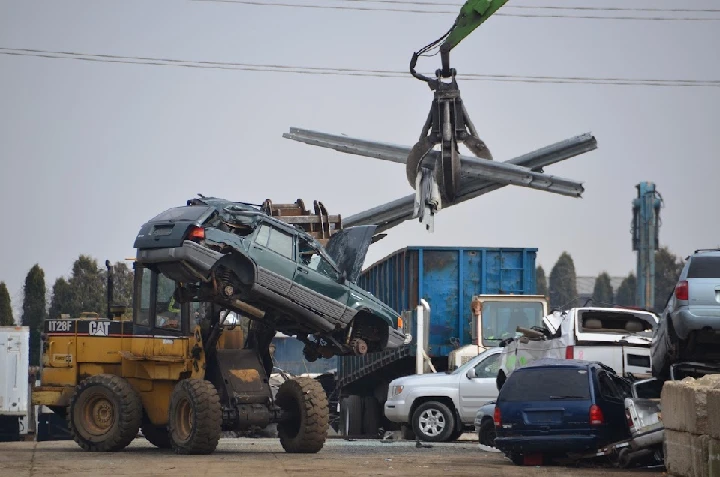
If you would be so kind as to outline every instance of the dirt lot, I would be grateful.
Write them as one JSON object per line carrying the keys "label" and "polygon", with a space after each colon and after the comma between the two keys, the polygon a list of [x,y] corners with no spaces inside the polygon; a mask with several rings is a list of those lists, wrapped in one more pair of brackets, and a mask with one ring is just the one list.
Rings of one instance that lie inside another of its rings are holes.
{"label": "dirt lot", "polygon": [[283,475],[319,477],[334,476],[414,476],[516,476],[520,477],[548,475],[557,476],[599,476],[612,473],[613,477],[646,476],[661,476],[663,472],[643,470],[625,471],[609,468],[519,467],[513,465],[499,453],[483,451],[477,443],[468,441],[449,444],[437,444],[430,448],[416,448],[414,442],[398,441],[387,443],[376,441],[347,441],[340,439],[329,439],[321,453],[308,455],[286,455],[276,439],[222,439],[215,454],[207,456],[177,456],[167,451],[158,450],[142,438],[137,438],[124,452],[104,454],[85,453],[72,441],[0,443],[0,476],[26,477],[45,476],[95,476],[99,475],[126,476],[175,476],[186,475],[209,476],[247,476],[258,477]]}

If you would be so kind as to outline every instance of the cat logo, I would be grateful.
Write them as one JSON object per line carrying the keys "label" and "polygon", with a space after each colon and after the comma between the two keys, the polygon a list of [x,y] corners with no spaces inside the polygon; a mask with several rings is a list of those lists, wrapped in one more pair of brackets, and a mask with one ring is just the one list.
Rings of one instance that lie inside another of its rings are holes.
{"label": "cat logo", "polygon": [[108,336],[110,322],[105,322],[89,321],[89,334],[97,336]]}

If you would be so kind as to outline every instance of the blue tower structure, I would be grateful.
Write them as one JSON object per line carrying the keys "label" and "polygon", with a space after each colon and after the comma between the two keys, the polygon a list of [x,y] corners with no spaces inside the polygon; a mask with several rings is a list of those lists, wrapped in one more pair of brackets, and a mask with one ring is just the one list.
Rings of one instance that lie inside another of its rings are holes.
{"label": "blue tower structure", "polygon": [[637,278],[636,305],[645,309],[651,310],[654,306],[655,274],[655,254],[659,247],[659,214],[662,203],[662,198],[656,190],[654,182],[642,182],[636,185],[638,196],[633,201],[633,211],[632,238],[633,250],[637,252]]}

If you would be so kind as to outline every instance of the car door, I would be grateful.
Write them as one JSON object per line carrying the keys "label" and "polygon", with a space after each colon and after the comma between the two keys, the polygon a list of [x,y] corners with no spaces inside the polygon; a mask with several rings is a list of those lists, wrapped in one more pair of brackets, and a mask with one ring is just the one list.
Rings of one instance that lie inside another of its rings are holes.
{"label": "car door", "polygon": [[498,394],[496,383],[496,379],[501,363],[501,352],[491,354],[478,362],[475,366],[475,371],[476,377],[471,379],[464,375],[460,377],[459,396],[461,417],[464,423],[472,423],[479,408],[488,402],[497,398]]}
{"label": "car door", "polygon": [[333,265],[321,254],[317,246],[305,238],[298,236],[298,245],[296,267],[294,275],[294,281],[296,285],[294,292],[306,295],[305,301],[319,312],[335,319],[340,319],[346,310],[349,297],[349,288],[340,282],[340,275]]}
{"label": "car door", "polygon": [[627,433],[627,426],[624,402],[625,397],[631,397],[631,389],[625,385],[622,380],[608,372],[600,369],[597,374],[598,390],[598,400],[606,421],[611,432],[610,439],[623,439]]}
{"label": "car door", "polygon": [[714,254],[707,256],[700,254],[691,258],[687,272],[688,291],[689,298],[686,304],[698,315],[712,317],[720,317],[720,257]]}
{"label": "car door", "polygon": [[295,270],[295,247],[294,236],[289,233],[266,222],[261,222],[258,227],[253,240],[249,248],[249,255],[258,264],[258,283],[261,285],[285,296],[289,294],[292,287]]}

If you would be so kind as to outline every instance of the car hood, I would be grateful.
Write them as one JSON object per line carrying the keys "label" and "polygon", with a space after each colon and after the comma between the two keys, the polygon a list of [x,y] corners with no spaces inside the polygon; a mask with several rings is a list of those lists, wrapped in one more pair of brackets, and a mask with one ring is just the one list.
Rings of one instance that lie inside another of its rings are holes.
{"label": "car hood", "polygon": [[440,386],[448,384],[457,384],[457,375],[455,375],[444,373],[428,373],[430,374],[412,375],[396,379],[392,383],[392,385],[401,385],[409,387],[432,386]]}
{"label": "car hood", "polygon": [[378,226],[374,225],[366,225],[345,228],[333,234],[324,248],[328,254],[333,260],[341,272],[345,272],[348,281],[355,283],[359,276],[369,247],[372,242],[373,235]]}

